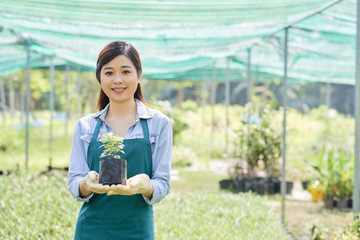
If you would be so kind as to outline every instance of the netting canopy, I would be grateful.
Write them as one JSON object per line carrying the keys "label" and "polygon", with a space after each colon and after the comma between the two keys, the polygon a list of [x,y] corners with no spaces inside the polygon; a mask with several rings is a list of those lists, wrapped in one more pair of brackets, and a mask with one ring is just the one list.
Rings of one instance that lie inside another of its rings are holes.
{"label": "netting canopy", "polygon": [[289,26],[289,68],[288,73],[290,81],[318,81],[351,84],[355,82],[356,0],[335,1],[323,0],[305,0],[301,1],[289,0],[244,0],[240,1],[228,0],[201,0],[197,1],[151,0],[133,1],[117,0],[64,0],[60,1],[50,0],[0,0],[0,76],[26,67],[27,48],[31,53],[31,67],[47,66],[52,56],[56,65],[70,64],[78,66],[85,70],[94,70],[99,51],[108,43],[114,40],[123,40],[132,43],[140,54],[144,68],[143,75],[147,78],[181,80],[246,80],[248,56],[251,52],[251,69],[253,76],[257,76],[258,80],[266,81],[283,75],[283,59],[284,27]]}

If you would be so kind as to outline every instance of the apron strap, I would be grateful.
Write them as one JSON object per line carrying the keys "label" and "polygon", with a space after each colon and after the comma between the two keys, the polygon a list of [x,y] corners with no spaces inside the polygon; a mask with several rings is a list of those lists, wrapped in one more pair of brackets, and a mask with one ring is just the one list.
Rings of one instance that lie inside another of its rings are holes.
{"label": "apron strap", "polygon": [[146,140],[149,140],[149,133],[147,121],[146,119],[140,119],[141,121],[143,131],[144,137]]}
{"label": "apron strap", "polygon": [[101,121],[100,117],[97,123],[96,127],[93,133],[91,142],[96,142],[97,140],[97,139],[99,132],[102,120]]}
{"label": "apron strap", "polygon": [[[149,133],[147,121],[146,119],[140,119],[142,126],[142,128],[144,136],[145,139],[149,140]],[[99,119],[93,134],[92,136],[92,140],[90,141],[95,142],[97,140],[97,136],[98,136],[102,120],[99,117]]]}

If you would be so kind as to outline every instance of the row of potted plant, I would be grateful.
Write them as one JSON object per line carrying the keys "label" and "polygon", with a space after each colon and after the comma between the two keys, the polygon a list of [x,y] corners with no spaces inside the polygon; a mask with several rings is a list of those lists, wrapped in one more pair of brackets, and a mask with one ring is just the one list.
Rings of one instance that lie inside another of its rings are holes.
{"label": "row of potted plant", "polygon": [[[264,104],[259,97],[252,96],[252,102],[246,105],[243,114],[241,128],[236,131],[237,136],[235,145],[237,150],[236,156],[237,160],[230,170],[230,179],[220,182],[221,188],[229,188],[238,191],[249,191],[256,192],[260,194],[267,193],[271,194],[279,192],[282,137],[282,128],[274,124],[273,119],[273,107],[270,100]],[[306,165],[312,169],[310,176],[312,182],[318,181],[318,191],[321,191],[321,198],[316,200],[325,200],[325,207],[334,207],[335,205],[339,208],[348,207],[353,193],[353,181],[352,183],[353,170],[351,157],[347,156],[340,150],[335,152],[335,149],[328,146],[323,146],[319,154],[317,164],[307,162]],[[292,183],[287,182],[287,193],[291,193]],[[308,182],[304,182],[304,190]]]}
{"label": "row of potted plant", "polygon": [[[279,178],[267,177],[243,177],[239,176],[235,179],[229,179],[220,181],[220,189],[226,189],[237,192],[252,192],[256,193],[260,195],[269,194],[269,195],[274,194],[281,194],[281,182]],[[293,186],[293,182],[288,182],[287,180],[286,185],[286,193],[289,194],[291,193]]]}

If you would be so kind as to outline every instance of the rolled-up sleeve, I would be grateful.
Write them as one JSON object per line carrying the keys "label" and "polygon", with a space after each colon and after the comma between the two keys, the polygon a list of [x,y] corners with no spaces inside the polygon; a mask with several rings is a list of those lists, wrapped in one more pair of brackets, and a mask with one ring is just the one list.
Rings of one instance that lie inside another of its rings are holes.
{"label": "rolled-up sleeve", "polygon": [[171,121],[166,117],[166,122],[160,133],[158,137],[156,137],[155,148],[153,154],[153,169],[151,179],[150,181],[154,189],[152,198],[151,199],[147,197],[143,196],[144,200],[150,205],[160,202],[170,191],[170,174],[172,154],[172,149],[173,129]]}
{"label": "rolled-up sleeve", "polygon": [[87,154],[85,142],[81,138],[81,125],[79,120],[75,126],[75,130],[73,140],[71,153],[70,160],[68,176],[68,188],[70,192],[74,197],[77,201],[87,202],[93,195],[93,193],[88,196],[84,198],[80,197],[79,188],[80,183],[82,179],[90,170],[87,161],[86,154]]}

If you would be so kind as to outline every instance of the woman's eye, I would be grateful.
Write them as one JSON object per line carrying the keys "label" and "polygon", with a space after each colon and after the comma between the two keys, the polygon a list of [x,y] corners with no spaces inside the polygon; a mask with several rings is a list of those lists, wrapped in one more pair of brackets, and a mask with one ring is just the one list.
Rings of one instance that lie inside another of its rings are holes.
{"label": "woman's eye", "polygon": [[124,69],[123,74],[127,74],[131,72],[127,70],[125,70]]}
{"label": "woman's eye", "polygon": [[109,76],[112,75],[112,72],[105,72],[105,75]]}

